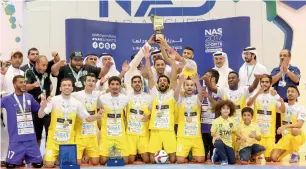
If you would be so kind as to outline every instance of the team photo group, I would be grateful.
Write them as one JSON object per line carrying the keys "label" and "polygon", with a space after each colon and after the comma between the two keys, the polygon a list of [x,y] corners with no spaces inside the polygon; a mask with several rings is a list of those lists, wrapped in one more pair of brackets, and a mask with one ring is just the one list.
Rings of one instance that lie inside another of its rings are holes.
{"label": "team photo group", "polygon": [[[299,163],[299,149],[305,142],[305,135],[302,128],[306,117],[305,108],[298,103],[299,93],[298,87],[301,75],[298,68],[290,64],[291,52],[285,48],[273,57],[280,64],[269,73],[266,67],[259,63],[259,56],[255,47],[241,48],[243,64],[237,73],[229,67],[229,62],[237,62],[229,59],[225,51],[217,51],[210,57],[216,67],[206,70],[204,74],[198,74],[198,67],[202,65],[193,60],[196,56],[192,47],[185,47],[183,53],[179,53],[170,46],[162,34],[153,34],[136,54],[128,54],[132,57],[123,63],[120,70],[116,68],[116,57],[109,53],[84,53],[76,51],[66,58],[55,51],[49,56],[41,55],[36,47],[29,49],[27,55],[17,50],[13,51],[9,61],[1,61],[1,107],[2,131],[7,132],[7,137],[1,137],[2,142],[7,142],[3,164],[7,168],[14,168],[28,163],[37,168],[50,168],[58,166],[60,145],[67,144],[77,144],[77,164],[107,165],[109,159],[114,156],[123,158],[125,164],[146,163],[174,163],[178,164],[191,163],[224,165],[233,164],[249,164],[277,162],[284,160],[294,163]],[[22,64],[26,56],[29,63]],[[57,79],[57,84],[51,83],[53,78]],[[157,46],[160,50],[153,50],[152,46]],[[44,145],[44,153],[39,149]]]}

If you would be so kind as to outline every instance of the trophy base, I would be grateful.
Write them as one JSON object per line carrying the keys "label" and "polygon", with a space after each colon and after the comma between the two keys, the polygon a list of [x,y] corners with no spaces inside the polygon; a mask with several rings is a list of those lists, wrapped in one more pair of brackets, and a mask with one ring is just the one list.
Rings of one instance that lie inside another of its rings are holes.
{"label": "trophy base", "polygon": [[111,166],[109,167],[116,166],[125,166],[124,159],[122,158],[109,158],[107,162],[107,166]]}
{"label": "trophy base", "polygon": [[62,165],[61,164],[60,169],[80,169],[80,165],[76,164],[72,164],[74,165]]}

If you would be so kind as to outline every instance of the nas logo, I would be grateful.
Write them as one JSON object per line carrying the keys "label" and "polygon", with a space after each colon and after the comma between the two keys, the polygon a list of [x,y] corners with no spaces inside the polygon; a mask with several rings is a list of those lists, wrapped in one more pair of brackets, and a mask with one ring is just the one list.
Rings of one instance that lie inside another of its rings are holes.
{"label": "nas logo", "polygon": [[[132,0],[115,0],[115,1],[129,16],[136,17],[140,17],[149,16],[152,14],[160,15],[161,16],[200,16],[205,14],[211,10],[214,6],[216,2],[216,0],[203,0],[203,4],[200,6],[190,7],[178,6],[174,6],[173,2],[170,0],[144,0],[141,2],[134,15],[132,15]],[[99,3],[99,13],[100,17],[109,17],[109,10],[113,10],[109,8],[109,0],[100,0]],[[187,3],[189,1],[187,0],[183,1]],[[148,12],[148,15],[145,14]]]}

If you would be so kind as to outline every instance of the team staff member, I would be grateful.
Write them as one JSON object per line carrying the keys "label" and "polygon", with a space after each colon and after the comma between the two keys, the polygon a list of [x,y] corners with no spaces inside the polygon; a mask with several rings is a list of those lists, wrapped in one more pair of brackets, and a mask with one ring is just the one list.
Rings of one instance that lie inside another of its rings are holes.
{"label": "team staff member", "polygon": [[176,163],[176,158],[175,154],[176,152],[176,137],[174,129],[176,102],[174,98],[174,90],[169,90],[170,86],[170,78],[164,75],[160,75],[157,80],[157,86],[155,86],[155,82],[152,70],[150,64],[150,53],[148,47],[144,47],[144,53],[146,60],[146,68],[148,72],[148,84],[152,100],[152,104],[151,117],[149,127],[151,131],[149,145],[150,159],[151,163],[155,163],[154,156],[155,153],[163,148],[169,154],[171,163]]}
{"label": "team staff member", "polygon": [[84,77],[85,75],[89,73],[93,73],[97,76],[96,77],[100,78],[106,74],[109,70],[111,66],[111,62],[107,62],[109,63],[101,69],[101,68],[93,66],[87,65],[83,65],[83,61],[82,54],[81,52],[73,52],[70,57],[70,64],[66,65],[65,60],[62,60],[56,64],[55,63],[52,67],[52,75],[56,77],[57,77],[58,83],[57,81],[57,86],[56,95],[60,94],[60,84],[61,80],[65,78],[69,78],[72,79],[73,85],[73,91],[80,91],[84,89],[84,83],[83,85]]}
{"label": "team staff member", "polygon": [[[76,116],[80,117],[83,121],[90,122],[100,119],[101,115],[99,114],[94,115],[90,115],[83,106],[82,103],[70,96],[73,89],[72,84],[72,79],[62,79],[60,88],[61,94],[54,97],[49,101],[46,101],[44,97],[42,101],[43,103],[38,113],[38,118],[43,118],[47,114],[51,114],[51,119],[48,138],[46,146],[45,161],[45,167],[49,168],[53,168],[55,162],[58,157],[59,153],[59,145],[64,144],[73,144],[75,139],[74,135],[75,133],[75,126]],[[47,104],[44,102],[48,102]]]}
{"label": "team staff member", "polygon": [[[20,69],[24,71],[25,73],[26,71],[26,70],[35,66],[35,62],[36,62],[38,55],[39,57],[39,53],[38,49],[34,48],[32,48],[28,50],[28,56],[27,56],[29,60],[29,63],[22,66]],[[51,67],[56,63],[60,61],[60,57],[57,52],[52,52],[52,54],[53,60],[52,60],[48,62],[48,66],[46,70],[46,71],[50,76],[51,71]]]}
{"label": "team staff member", "polygon": [[[280,57],[280,63],[279,67],[274,68],[271,73],[272,79],[272,85],[277,92],[284,100],[286,102],[288,101],[286,92],[289,85],[299,86],[299,83],[301,76],[299,68],[290,64],[291,56],[291,52],[287,49],[285,49],[280,52],[279,59]],[[281,116],[279,112],[276,116],[276,128],[280,127],[281,125]],[[276,141],[277,142],[281,137],[281,135],[275,135]]]}
{"label": "team staff member", "polygon": [[[45,97],[45,98],[49,97],[52,89],[52,83],[50,79],[50,75],[46,72],[48,65],[48,61],[46,57],[41,55],[36,58],[35,66],[30,68],[26,70],[25,75],[26,85],[26,89],[28,93],[32,94],[36,101],[39,102],[41,101],[41,97]],[[43,127],[45,127],[46,135],[46,139],[48,135],[48,130],[50,123],[50,117],[51,116],[47,115],[43,118],[38,118],[38,114],[37,112],[33,112],[32,117],[33,115],[33,119],[36,136],[36,137],[39,147],[41,142],[42,136]]]}
{"label": "team staff member", "polygon": [[6,159],[6,168],[14,168],[18,165],[21,165],[23,159],[25,159],[26,163],[31,163],[36,168],[41,168],[43,164],[41,155],[36,141],[35,136],[33,125],[32,110],[37,112],[40,106],[36,100],[34,100],[33,96],[27,93],[25,89],[25,81],[23,76],[18,75],[13,78],[13,85],[15,89],[15,92],[1,99],[1,108],[6,109],[7,113],[7,125],[9,136],[9,144],[8,151]]}

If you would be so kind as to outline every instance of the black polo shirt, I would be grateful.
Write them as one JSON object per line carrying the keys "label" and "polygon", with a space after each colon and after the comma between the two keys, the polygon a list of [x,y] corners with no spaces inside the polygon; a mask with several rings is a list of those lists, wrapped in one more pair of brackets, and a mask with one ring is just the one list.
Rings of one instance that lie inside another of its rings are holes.
{"label": "black polo shirt", "polygon": [[[51,90],[51,85],[52,83],[50,79],[50,74],[47,73],[47,72],[43,74],[39,74],[34,67],[31,68],[27,69],[25,73],[25,80],[27,84],[32,84],[37,81],[39,81],[36,79],[38,78],[40,81],[40,83],[44,75],[45,77],[43,88],[46,92],[46,95],[47,97],[50,96]],[[40,98],[38,98],[42,93],[43,92],[40,87],[36,87],[29,91],[27,92],[31,94],[32,94],[36,101],[40,102]],[[37,76],[37,78],[35,77]]]}
{"label": "black polo shirt", "polygon": [[[82,70],[82,74],[80,76],[80,80],[82,83],[82,87],[76,87],[75,84],[76,80],[75,77],[74,77],[69,65],[67,65],[60,68],[59,73],[57,77],[57,84],[56,95],[59,95],[60,93],[60,89],[59,91],[60,85],[60,83],[63,78],[68,78],[72,79],[73,83],[73,91],[75,92],[80,91],[84,89],[84,83],[83,85],[84,77],[87,73],[94,73],[98,79],[99,73],[100,75],[101,68],[87,65],[83,65]],[[77,73],[79,72],[75,70],[76,74]]]}
{"label": "black polo shirt", "polygon": [[[26,64],[19,68],[23,71],[26,72],[27,69],[34,67],[35,66],[30,63],[29,63],[27,64]],[[50,76],[51,73],[51,68],[54,64],[54,60],[52,60],[48,62],[48,65],[46,71]],[[30,64],[30,68],[29,66]]]}

